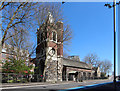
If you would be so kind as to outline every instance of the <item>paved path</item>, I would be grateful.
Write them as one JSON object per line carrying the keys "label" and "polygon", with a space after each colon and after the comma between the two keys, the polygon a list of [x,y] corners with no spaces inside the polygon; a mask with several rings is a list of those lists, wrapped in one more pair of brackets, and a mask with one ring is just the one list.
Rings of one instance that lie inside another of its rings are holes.
{"label": "paved path", "polygon": [[8,84],[10,85],[6,84],[3,84],[2,88],[3,87],[2,89],[5,89],[1,91],[29,91],[27,90],[32,91],[33,91],[33,89],[36,91],[37,90],[41,90],[39,91],[44,90],[46,91],[47,89],[49,91],[51,89],[52,90],[65,89],[77,87],[89,85],[97,84],[102,83],[109,82],[112,80],[87,80],[89,81],[79,82],[63,82],[53,83],[55,84],[51,83],[53,84],[49,83],[30,83],[24,84],[26,83],[22,84]]}

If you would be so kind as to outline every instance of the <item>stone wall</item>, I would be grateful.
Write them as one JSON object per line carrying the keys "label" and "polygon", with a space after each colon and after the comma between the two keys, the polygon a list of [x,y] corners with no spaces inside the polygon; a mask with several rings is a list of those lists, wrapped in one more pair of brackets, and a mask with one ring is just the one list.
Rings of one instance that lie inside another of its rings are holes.
{"label": "stone wall", "polygon": [[46,50],[48,54],[46,54],[47,58],[46,56],[46,62],[45,73],[45,77],[47,82],[53,82],[57,81],[57,50],[56,50],[54,55],[51,55],[51,52],[50,52],[52,48],[53,47],[49,47],[47,48],[46,49]]}
{"label": "stone wall", "polygon": [[45,74],[47,83],[48,82],[51,82],[49,81],[53,82],[57,81],[57,60],[48,60],[46,69]]}
{"label": "stone wall", "polygon": [[62,60],[64,60],[60,57],[58,57],[58,72],[57,70],[58,74],[58,81],[62,81],[62,73],[63,67]]}
{"label": "stone wall", "polygon": [[62,62],[62,58],[58,58],[57,60],[47,59],[47,63],[45,71],[46,81],[49,82],[62,81],[62,71],[63,67]]}

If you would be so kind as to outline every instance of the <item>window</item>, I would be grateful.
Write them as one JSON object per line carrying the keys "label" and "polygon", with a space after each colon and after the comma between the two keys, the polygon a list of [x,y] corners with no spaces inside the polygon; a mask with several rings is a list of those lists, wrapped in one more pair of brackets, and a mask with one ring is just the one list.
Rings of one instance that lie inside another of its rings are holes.
{"label": "window", "polygon": [[29,64],[27,61],[26,65],[28,66]]}
{"label": "window", "polygon": [[13,59],[15,58],[11,55],[9,55],[8,59]]}
{"label": "window", "polygon": [[42,32],[40,36],[41,41],[45,40],[47,37],[47,32]]}
{"label": "window", "polygon": [[57,36],[55,31],[54,33],[53,31],[53,41],[56,41],[56,36]]}
{"label": "window", "polygon": [[40,37],[42,38],[40,38],[42,42],[43,40],[43,34],[42,32]]}
{"label": "window", "polygon": [[2,56],[4,58],[6,58],[6,54],[3,53]]}
{"label": "window", "polygon": [[2,63],[4,64],[6,60],[4,59],[2,59]]}
{"label": "window", "polygon": [[41,55],[45,54],[44,53],[44,49],[41,49],[40,52]]}
{"label": "window", "polygon": [[6,49],[2,49],[2,52],[6,52]]}

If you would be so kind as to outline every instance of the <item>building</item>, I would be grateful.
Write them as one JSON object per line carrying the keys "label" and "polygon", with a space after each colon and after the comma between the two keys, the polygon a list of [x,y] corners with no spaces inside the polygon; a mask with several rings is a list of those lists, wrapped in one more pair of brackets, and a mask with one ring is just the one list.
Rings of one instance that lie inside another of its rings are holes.
{"label": "building", "polygon": [[0,61],[1,59],[3,63],[5,60],[9,60],[9,58],[13,58],[13,57],[17,59],[18,58],[19,59],[20,58],[26,60],[26,62],[29,61],[29,57],[28,59],[29,54],[28,50],[22,49],[20,49],[15,46],[10,45],[6,44],[4,44],[2,50],[2,51],[0,55],[1,56]]}
{"label": "building", "polygon": [[[0,66],[2,72],[2,64],[3,62],[3,66],[6,60],[8,60],[8,61],[13,58],[20,59],[26,60],[25,61],[25,63],[27,66],[32,64],[29,62],[29,56],[28,58],[29,54],[28,50],[22,49],[20,49],[14,46],[6,44],[4,44],[2,50],[2,52],[0,54],[0,60],[2,63],[0,64],[1,68]],[[31,71],[34,72],[33,68]]]}
{"label": "building", "polygon": [[36,49],[36,57],[37,59],[35,63],[38,68],[39,66],[39,70],[36,70],[37,74],[44,74],[46,79],[46,81],[54,81],[52,80],[56,81],[58,80],[62,81],[62,66],[61,62],[62,64],[62,58],[60,57],[63,57],[63,45],[62,41],[63,37],[62,39],[63,33],[63,23],[61,22],[57,22],[55,25],[54,20],[50,12],[49,14],[46,22],[42,24],[42,25],[37,31],[37,45],[38,45]]}
{"label": "building", "polygon": [[36,59],[34,61],[36,65],[37,68],[39,69],[35,70],[36,74],[41,74],[45,76],[46,81],[62,81],[75,80],[75,79],[79,81],[82,79],[90,78],[93,77],[94,70],[92,70],[92,66],[89,65],[83,62],[81,62],[79,57],[77,56],[70,56],[67,58],[63,58],[63,23],[60,21],[59,20],[56,24],[54,21],[54,19],[51,13],[49,12],[46,22],[41,25],[40,28],[37,29],[37,45],[38,45],[36,49]]}
{"label": "building", "polygon": [[92,69],[96,72],[94,72],[94,76],[97,78],[100,78],[101,76],[100,68],[99,67],[95,67]]}
{"label": "building", "polygon": [[[73,55],[72,57],[71,55],[72,58],[68,57],[69,58],[63,58],[63,68],[62,72],[63,70],[62,75],[63,75],[62,79],[64,82],[64,80],[68,81],[71,80],[75,81],[75,79],[78,81],[89,79],[93,78],[94,76],[94,72],[96,71],[92,70],[92,66],[80,61],[81,60],[76,60],[76,58],[73,58]],[[75,57],[80,58],[78,56],[74,56]]]}

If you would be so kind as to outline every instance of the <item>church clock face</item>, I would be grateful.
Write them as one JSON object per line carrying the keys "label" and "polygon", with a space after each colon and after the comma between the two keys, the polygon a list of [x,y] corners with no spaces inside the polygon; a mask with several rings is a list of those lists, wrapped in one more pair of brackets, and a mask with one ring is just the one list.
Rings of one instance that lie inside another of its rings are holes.
{"label": "church clock face", "polygon": [[55,52],[55,49],[52,49],[52,53],[54,56]]}
{"label": "church clock face", "polygon": [[51,49],[49,54],[52,56],[55,54],[55,49],[53,48]]}

